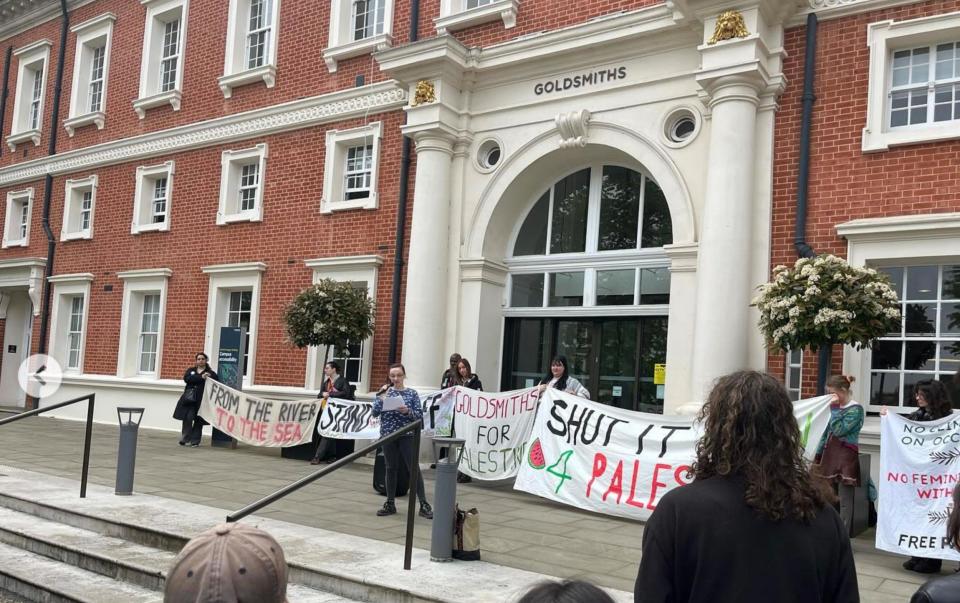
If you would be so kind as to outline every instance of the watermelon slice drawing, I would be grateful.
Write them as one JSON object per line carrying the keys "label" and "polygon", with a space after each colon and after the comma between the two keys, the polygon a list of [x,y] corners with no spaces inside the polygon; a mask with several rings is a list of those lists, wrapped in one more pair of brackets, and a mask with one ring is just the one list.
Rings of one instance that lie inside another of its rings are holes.
{"label": "watermelon slice drawing", "polygon": [[538,470],[544,469],[546,465],[546,461],[543,452],[539,438],[537,438],[530,447],[528,458],[528,462],[531,467]]}

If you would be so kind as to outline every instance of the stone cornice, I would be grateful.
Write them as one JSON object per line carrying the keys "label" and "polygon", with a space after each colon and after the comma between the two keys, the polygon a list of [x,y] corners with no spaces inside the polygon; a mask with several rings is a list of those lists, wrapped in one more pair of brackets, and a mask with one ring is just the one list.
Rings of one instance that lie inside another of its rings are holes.
{"label": "stone cornice", "polygon": [[805,8],[800,11],[785,23],[785,27],[791,28],[804,25],[808,13],[816,12],[819,20],[827,20],[877,10],[916,3],[920,0],[809,0],[803,3]]}
{"label": "stone cornice", "polygon": [[84,148],[6,167],[0,170],[0,186],[7,186],[36,179],[48,173],[56,175],[180,152],[187,150],[273,134],[400,108],[406,104],[407,93],[392,80],[359,88],[354,88],[188,125]]}

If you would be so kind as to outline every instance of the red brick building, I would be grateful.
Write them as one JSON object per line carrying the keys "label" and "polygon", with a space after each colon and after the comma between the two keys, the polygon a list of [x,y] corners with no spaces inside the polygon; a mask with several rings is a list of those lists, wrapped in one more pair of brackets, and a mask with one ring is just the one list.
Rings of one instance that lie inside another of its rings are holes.
{"label": "red brick building", "polygon": [[27,351],[48,350],[65,368],[64,386],[51,401],[98,390],[99,419],[112,421],[114,405],[136,402],[146,407],[145,424],[173,426],[169,413],[195,351],[215,352],[218,327],[242,325],[250,331],[245,387],[270,396],[303,396],[317,390],[322,352],[297,350],[284,341],[283,306],[315,279],[330,277],[364,284],[377,301],[376,332],[340,356],[362,393],[375,389],[391,359],[403,360],[414,386],[436,387],[450,351],[464,354],[489,390],[521,388],[538,380],[554,354],[564,354],[595,399],[631,409],[672,412],[699,401],[709,381],[733,369],[769,367],[800,395],[811,394],[815,371],[812,354],[790,362],[766,352],[748,302],[773,265],[793,261],[807,15],[818,16],[806,240],[813,248],[899,274],[903,296],[916,307],[906,331],[883,340],[883,363],[866,353],[843,352],[842,369],[859,377],[857,396],[899,405],[911,382],[952,373],[960,360],[949,316],[960,304],[950,296],[956,257],[957,128],[960,106],[960,7],[950,3],[878,0],[738,3],[623,1],[564,4],[545,0],[335,0],[313,3],[272,0],[98,0],[68,3],[66,20],[56,1],[0,2],[0,44],[5,51],[0,192],[5,198],[0,274],[3,353],[0,362],[0,406],[25,404],[15,374]]}

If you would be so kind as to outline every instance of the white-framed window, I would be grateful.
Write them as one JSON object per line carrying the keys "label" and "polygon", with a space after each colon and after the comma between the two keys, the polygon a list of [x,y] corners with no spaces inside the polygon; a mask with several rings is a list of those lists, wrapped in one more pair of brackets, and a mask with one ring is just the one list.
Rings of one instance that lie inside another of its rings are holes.
{"label": "white-framed window", "polygon": [[802,378],[802,370],[803,354],[802,350],[790,350],[785,356],[785,387],[791,400],[796,401],[801,398]]}
{"label": "white-framed window", "polygon": [[240,221],[261,221],[263,211],[263,195],[266,161],[268,153],[267,143],[261,143],[252,148],[237,151],[227,150],[222,153],[222,169],[219,206],[216,223],[220,225]]}
{"label": "white-framed window", "polygon": [[24,247],[29,246],[30,227],[32,211],[32,204],[34,193],[33,187],[18,191],[7,192],[6,208],[2,244],[2,248],[15,247],[19,246]]}
{"label": "white-framed window", "polygon": [[18,62],[14,109],[10,135],[5,139],[11,151],[15,151],[17,144],[30,140],[37,146],[40,142],[46,85],[46,80],[51,44],[50,40],[41,40],[17,49],[13,53]]}
{"label": "white-framed window", "polygon": [[253,383],[255,373],[259,304],[262,274],[266,269],[266,265],[261,262],[220,265],[203,267],[202,271],[209,276],[207,323],[205,339],[205,352],[212,358],[216,358],[215,354],[219,340],[220,327],[244,327],[247,332],[247,343],[245,351],[244,383],[245,387]]}
{"label": "white-framed window", "polygon": [[89,312],[91,283],[94,277],[91,273],[52,276],[48,279],[53,287],[53,305],[51,317],[50,346],[51,353],[60,363],[66,373],[78,374],[83,372],[83,363]]}
{"label": "white-framed window", "polygon": [[224,68],[224,75],[217,80],[225,98],[231,98],[233,88],[258,81],[263,81],[268,89],[274,87],[276,75],[276,60],[280,4],[280,0],[230,0],[227,37]]}
{"label": "white-framed window", "polygon": [[170,227],[170,216],[172,196],[173,179],[175,171],[175,164],[172,160],[162,164],[151,166],[139,166],[136,171],[136,183],[131,226],[131,233],[136,234],[151,231],[168,231]]}
{"label": "white-framed window", "polygon": [[960,138],[958,123],[960,119],[960,11],[903,21],[886,20],[868,25],[868,43],[870,47],[870,67],[868,91],[867,122],[863,131],[862,148],[864,152],[885,150],[892,146],[922,142]]}
{"label": "white-framed window", "polygon": [[938,379],[945,382],[956,407],[960,407],[960,390],[953,383],[952,377],[960,366],[960,213],[943,213],[853,220],[837,225],[837,233],[848,240],[848,260],[851,265],[869,267],[890,276],[901,303],[902,322],[896,330],[879,339],[871,349],[860,351],[845,346],[843,361],[844,372],[856,376],[869,411],[878,411],[884,405],[910,412],[915,403],[912,393],[917,382],[928,379]]}
{"label": "white-framed window", "polygon": [[655,181],[639,171],[619,165],[595,164],[577,170],[556,182],[539,195],[514,234],[512,256],[505,260],[510,272],[506,315],[583,312],[643,314],[666,314],[670,291],[669,260],[662,247],[672,242],[672,222],[664,194]]}
{"label": "white-framed window", "polygon": [[439,17],[434,20],[437,31],[441,34],[499,20],[503,22],[504,28],[508,29],[515,26],[519,0],[441,0]]}
{"label": "white-framed window", "polygon": [[[330,279],[349,282],[356,288],[365,290],[370,298],[376,299],[378,272],[384,258],[374,255],[321,258],[306,260],[305,265],[313,270],[313,282],[316,283],[323,279]],[[371,371],[373,336],[362,342],[352,342],[345,350],[327,350],[327,361],[337,361],[341,368],[341,374],[354,384],[359,392],[368,392],[378,385],[371,382]],[[322,386],[323,374],[324,350],[317,348],[308,348],[306,383],[306,389],[317,390]]]}
{"label": "white-framed window", "polygon": [[76,239],[90,239],[93,235],[93,225],[98,179],[96,174],[83,179],[72,179],[66,181],[64,202],[64,213],[61,234],[61,241]]}
{"label": "white-framed window", "polygon": [[189,5],[187,0],[140,0],[147,8],[141,65],[139,98],[132,103],[140,119],[144,119],[147,109],[167,104],[171,105],[174,110],[179,110],[182,96],[182,80]]}
{"label": "white-framed window", "polygon": [[377,193],[379,154],[382,132],[382,122],[375,122],[365,126],[348,130],[328,130],[326,134],[326,150],[321,213],[328,213],[339,210],[358,209],[376,209],[378,200]]}
{"label": "white-framed window", "polygon": [[328,46],[322,53],[330,72],[335,72],[339,61],[384,49],[392,46],[392,28],[394,0],[331,0],[330,32]]}
{"label": "white-framed window", "polygon": [[107,13],[71,27],[77,38],[73,72],[69,116],[64,122],[64,126],[71,138],[77,129],[86,125],[95,124],[98,129],[103,129],[105,123],[107,88],[113,27],[116,17],[113,13]]}
{"label": "white-framed window", "polygon": [[164,325],[168,283],[172,271],[168,268],[135,270],[118,273],[118,277],[123,281],[123,296],[117,369],[117,377],[137,377],[156,379],[160,377],[162,356]]}

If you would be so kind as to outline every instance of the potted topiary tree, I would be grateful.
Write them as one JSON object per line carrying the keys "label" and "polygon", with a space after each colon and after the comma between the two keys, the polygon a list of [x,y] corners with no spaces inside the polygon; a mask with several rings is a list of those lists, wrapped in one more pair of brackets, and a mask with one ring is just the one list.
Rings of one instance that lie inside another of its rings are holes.
{"label": "potted topiary tree", "polygon": [[870,347],[873,341],[889,332],[899,332],[901,316],[900,303],[888,277],[874,269],[851,266],[844,259],[831,255],[823,255],[812,258],[799,258],[791,269],[781,265],[774,268],[772,280],[759,287],[759,295],[751,302],[760,312],[759,327],[766,339],[768,348],[786,353],[792,349],[815,348],[823,351],[818,372],[818,393],[822,393],[830,366],[830,357],[833,344],[849,345],[859,349]]}
{"label": "potted topiary tree", "polygon": [[[300,292],[286,308],[283,316],[288,340],[299,349],[315,346],[323,348],[323,367],[328,362],[330,350],[346,350],[351,342],[362,342],[372,335],[374,328],[375,303],[367,296],[366,289],[355,288],[351,283],[326,279]],[[283,449],[281,454],[287,458],[311,459],[316,445],[315,443]],[[314,432],[314,441],[318,436]]]}

